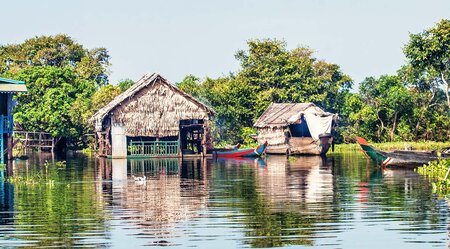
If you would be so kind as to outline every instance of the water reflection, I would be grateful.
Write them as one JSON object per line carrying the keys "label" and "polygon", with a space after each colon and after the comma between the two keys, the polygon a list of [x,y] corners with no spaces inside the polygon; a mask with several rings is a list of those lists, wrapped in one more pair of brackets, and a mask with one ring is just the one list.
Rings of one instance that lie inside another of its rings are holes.
{"label": "water reflection", "polygon": [[[275,247],[296,245],[332,248],[346,248],[384,246],[400,248],[447,247],[448,207],[446,202],[435,198],[427,181],[410,170],[381,170],[358,154],[344,154],[335,155],[331,158],[270,156],[264,159],[198,160],[161,159],[153,160],[113,160],[76,155],[55,158],[48,155],[32,156],[27,161],[17,161],[12,164],[9,172],[3,171],[1,177],[9,175],[8,181],[0,180],[0,246],[21,247],[120,247],[158,246],[199,247]],[[60,160],[67,160],[65,165],[52,163]]]}
{"label": "water reflection", "polygon": [[[121,161],[117,160],[113,160],[113,175],[120,175],[112,178],[114,178],[114,182],[121,182],[121,185],[114,185],[113,200],[113,205],[124,211],[120,215],[120,219],[140,228],[135,235],[141,238],[148,238],[152,241],[158,238],[160,244],[170,243],[170,238],[177,236],[176,232],[173,228],[176,223],[182,221],[186,221],[197,215],[197,210],[207,207],[208,194],[205,182],[206,178],[197,177],[186,180],[182,178],[180,173],[181,163],[178,159],[161,159],[155,160],[148,159],[144,160],[125,160]],[[202,170],[200,162],[193,161],[183,163],[184,172],[190,168],[188,176],[195,176],[195,170],[198,166]]]}
{"label": "water reflection", "polygon": [[333,188],[333,181],[331,161],[319,156],[300,157],[271,156],[267,158],[266,164],[267,166],[264,171],[258,171],[257,178],[258,186],[264,193],[266,198],[273,202],[289,202],[310,203],[328,201],[332,200]]}
{"label": "water reflection", "polygon": [[[89,244],[90,237],[105,230],[105,218],[103,202],[97,198],[102,192],[98,193],[95,184],[82,184],[87,181],[92,182],[93,177],[91,169],[93,165],[86,160],[77,160],[76,163],[69,160],[66,165],[61,164],[58,168],[50,163],[54,158],[41,155],[25,161],[17,161],[10,165],[13,171],[9,182],[2,181],[2,191],[9,201],[1,203],[2,217],[2,222],[0,239],[2,244],[13,246],[24,246],[28,245],[44,247],[55,246],[71,246],[77,243],[81,244],[85,243]],[[9,221],[3,217],[10,217]],[[98,243],[103,246],[106,243]]]}

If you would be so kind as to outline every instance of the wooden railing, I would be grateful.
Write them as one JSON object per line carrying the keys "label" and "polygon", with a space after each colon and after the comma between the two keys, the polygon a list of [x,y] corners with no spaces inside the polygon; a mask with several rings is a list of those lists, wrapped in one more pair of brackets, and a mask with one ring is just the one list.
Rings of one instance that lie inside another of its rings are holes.
{"label": "wooden railing", "polygon": [[165,156],[173,156],[179,154],[179,141],[131,141],[128,147],[128,152],[129,156],[142,157]]}
{"label": "wooden railing", "polygon": [[13,120],[13,116],[8,116],[0,115],[0,134],[4,134],[4,133],[8,134],[12,134],[14,125]]}
{"label": "wooden railing", "polygon": [[48,150],[52,152],[53,152],[55,147],[56,141],[56,139],[52,137],[50,133],[40,132],[18,131],[14,131],[14,135],[15,139],[21,143],[26,149],[31,148],[39,150]]}

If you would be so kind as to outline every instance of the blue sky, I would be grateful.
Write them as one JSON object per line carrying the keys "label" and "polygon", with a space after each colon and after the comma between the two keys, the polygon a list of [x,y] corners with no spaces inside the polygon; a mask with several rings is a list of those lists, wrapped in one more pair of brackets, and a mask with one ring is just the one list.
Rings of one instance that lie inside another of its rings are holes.
{"label": "blue sky", "polygon": [[401,48],[408,40],[409,33],[417,33],[432,26],[442,18],[450,19],[450,0],[369,0],[285,0],[217,1],[213,0],[143,1],[134,0],[122,1],[97,1],[91,0],[69,1],[54,0],[26,1],[15,0],[2,3],[2,22],[0,34],[0,44],[19,43],[30,37],[41,35],[68,34],[87,48],[106,47],[111,55],[110,81],[114,83],[123,78],[137,79],[146,72],[158,72],[173,82],[178,82],[187,74],[193,74],[200,77],[218,77],[238,70],[239,66],[233,55],[240,49],[246,49],[246,40],[257,38],[271,38],[284,39],[290,49],[299,46],[307,46],[316,51],[315,57],[340,65],[344,73],[349,75],[358,83],[367,76],[376,76],[395,73],[405,61]]}

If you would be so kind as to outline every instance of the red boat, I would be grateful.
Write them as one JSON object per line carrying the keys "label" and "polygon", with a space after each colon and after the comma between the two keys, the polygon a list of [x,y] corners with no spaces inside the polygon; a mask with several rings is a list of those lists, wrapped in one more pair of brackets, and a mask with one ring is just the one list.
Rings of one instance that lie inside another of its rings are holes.
{"label": "red boat", "polygon": [[213,152],[214,156],[221,158],[225,158],[246,157],[260,157],[265,151],[267,147],[267,141],[263,144],[261,144],[255,148],[247,149],[238,149],[226,151],[215,151]]}

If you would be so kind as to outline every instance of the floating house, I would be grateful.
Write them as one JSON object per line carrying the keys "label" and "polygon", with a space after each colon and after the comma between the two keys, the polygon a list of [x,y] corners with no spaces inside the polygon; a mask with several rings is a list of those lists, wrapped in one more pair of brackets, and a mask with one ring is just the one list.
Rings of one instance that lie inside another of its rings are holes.
{"label": "floating house", "polygon": [[13,118],[13,108],[15,104],[13,100],[13,95],[20,92],[26,92],[27,90],[25,83],[26,82],[3,78],[0,78],[0,156],[1,164],[4,164],[5,159],[12,159],[13,135],[13,129],[14,125]]}
{"label": "floating house", "polygon": [[159,74],[146,74],[127,90],[118,96],[96,113],[90,120],[94,123],[99,155],[115,158],[140,157],[178,157],[186,155],[205,156],[207,148],[211,147],[209,139],[209,121],[214,111],[191,96],[182,91]]}
{"label": "floating house", "polygon": [[338,115],[324,111],[313,103],[272,103],[259,118],[254,125],[258,130],[257,139],[259,143],[268,142],[266,153],[271,154],[284,154],[293,155],[298,154],[321,155],[326,154],[332,144],[334,132]]}

